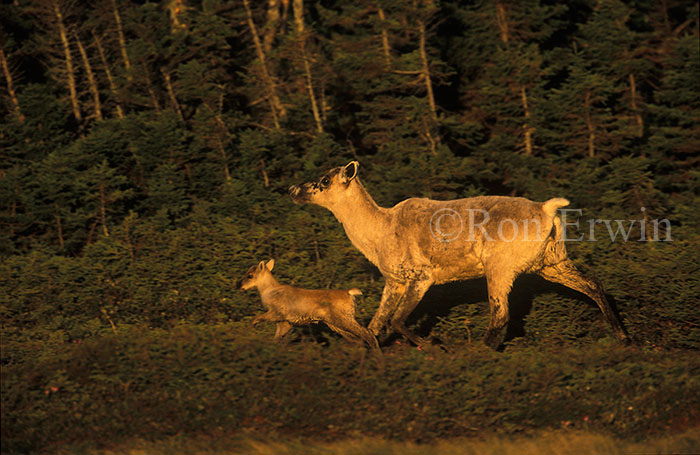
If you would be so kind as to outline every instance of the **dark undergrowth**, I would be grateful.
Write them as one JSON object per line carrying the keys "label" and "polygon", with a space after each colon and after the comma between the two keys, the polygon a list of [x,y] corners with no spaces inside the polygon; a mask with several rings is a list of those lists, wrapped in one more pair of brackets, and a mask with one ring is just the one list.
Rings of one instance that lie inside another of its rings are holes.
{"label": "dark undergrowth", "polygon": [[[322,326],[295,329],[287,346],[272,343],[273,325],[252,328],[249,321],[262,310],[258,296],[233,290],[232,284],[254,261],[238,229],[223,220],[219,223],[193,221],[188,227],[163,234],[133,229],[131,241],[152,245],[132,254],[117,229],[112,237],[98,241],[81,257],[66,257],[40,252],[7,257],[0,267],[2,325],[2,449],[4,453],[50,453],[82,447],[98,450],[136,439],[147,441],[208,438],[278,441],[311,440],[317,442],[368,438],[429,444],[456,438],[530,436],[561,429],[583,431],[600,437],[639,441],[679,434],[700,425],[700,376],[697,257],[693,231],[680,231],[674,243],[572,244],[572,256],[584,271],[600,276],[635,342],[627,347],[616,342],[598,308],[579,294],[526,275],[516,281],[510,300],[513,319],[508,341],[499,353],[481,343],[488,321],[485,282],[480,280],[433,287],[408,322],[414,330],[434,343],[419,349],[396,337],[383,337],[383,362],[362,348],[349,345]],[[277,254],[279,280],[308,286],[318,282],[333,287],[360,287],[365,295],[358,303],[357,320],[366,325],[376,309],[383,282],[344,238],[331,236],[321,263],[294,260],[295,251]],[[269,239],[264,249],[281,251],[293,239]],[[253,249],[266,236],[254,231],[246,233]],[[345,267],[323,267],[324,262]]]}
{"label": "dark undergrowth", "polygon": [[477,344],[450,345],[449,352],[436,346],[419,349],[400,343],[385,348],[384,366],[364,350],[331,339],[323,343],[303,334],[287,346],[270,345],[268,331],[251,332],[246,323],[199,324],[181,323],[167,329],[151,329],[144,326],[122,326],[113,332],[75,342],[5,344],[2,389],[3,451],[7,453],[49,452],[65,444],[108,444],[127,438],[154,439],[208,433],[275,439],[303,437],[323,441],[363,436],[429,443],[441,438],[468,437],[488,433],[509,435],[528,434],[544,429],[572,428],[632,439],[683,431],[700,424],[700,357],[683,351],[621,346],[607,338],[584,344],[532,345],[520,338],[499,354]]}

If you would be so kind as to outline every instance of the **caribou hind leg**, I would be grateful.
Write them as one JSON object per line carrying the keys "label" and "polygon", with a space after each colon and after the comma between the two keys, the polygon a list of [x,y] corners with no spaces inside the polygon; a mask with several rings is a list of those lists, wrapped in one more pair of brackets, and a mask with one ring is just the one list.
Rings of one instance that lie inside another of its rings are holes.
{"label": "caribou hind leg", "polygon": [[549,281],[561,284],[584,294],[590,298],[596,303],[611,326],[616,337],[620,341],[625,343],[629,341],[629,336],[607,300],[602,285],[596,279],[583,276],[569,259],[565,259],[555,264],[547,266],[540,270],[538,274]]}

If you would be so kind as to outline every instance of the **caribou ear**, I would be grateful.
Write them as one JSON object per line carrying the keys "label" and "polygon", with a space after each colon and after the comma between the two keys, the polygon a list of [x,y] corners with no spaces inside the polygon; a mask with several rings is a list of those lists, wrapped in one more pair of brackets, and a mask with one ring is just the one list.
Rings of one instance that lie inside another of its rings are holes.
{"label": "caribou ear", "polygon": [[359,170],[359,162],[355,161],[351,161],[351,162],[347,164],[344,168],[342,172],[342,178],[345,183],[352,181],[357,175]]}
{"label": "caribou ear", "polygon": [[260,261],[258,265],[258,269],[262,271],[263,270],[264,270],[266,266],[265,265],[265,261]]}
{"label": "caribou ear", "polygon": [[275,263],[275,261],[273,258],[266,263],[266,268],[269,270],[267,271],[272,271]]}

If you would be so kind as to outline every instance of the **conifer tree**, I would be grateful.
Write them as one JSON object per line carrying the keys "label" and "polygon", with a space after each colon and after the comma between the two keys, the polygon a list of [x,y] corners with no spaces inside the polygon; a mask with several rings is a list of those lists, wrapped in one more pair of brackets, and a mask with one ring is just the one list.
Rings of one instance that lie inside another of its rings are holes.
{"label": "conifer tree", "polygon": [[17,35],[27,33],[29,25],[20,19],[19,10],[18,5],[8,5],[0,5],[0,16],[4,17],[0,22],[0,84],[2,88],[0,92],[0,106],[6,107],[8,112],[11,112],[18,121],[22,122],[24,118],[19,102],[17,90],[22,75],[19,66],[20,59],[15,57],[20,52],[21,44],[17,39]]}
{"label": "conifer tree", "polygon": [[615,127],[616,119],[608,103],[609,99],[614,96],[615,89],[611,80],[586,68],[585,59],[575,53],[569,57],[568,76],[565,82],[559,87],[550,91],[549,100],[551,108],[547,113],[550,126],[548,137],[552,143],[558,145],[565,154],[575,157],[585,156],[589,158],[611,157],[617,153],[620,147],[619,136]]}
{"label": "conifer tree", "polygon": [[45,55],[48,59],[48,72],[61,84],[65,86],[68,92],[69,100],[73,115],[77,123],[83,119],[78,90],[78,72],[75,54],[75,44],[72,37],[75,4],[68,0],[35,0],[32,5],[31,11],[41,25],[44,33],[38,37]]}
{"label": "conifer tree", "polygon": [[111,216],[115,210],[113,206],[131,195],[132,191],[126,187],[127,183],[126,177],[118,173],[116,169],[110,167],[105,158],[103,160],[82,172],[78,182],[79,190],[84,193],[88,208],[91,212],[90,227],[86,241],[88,244],[92,241],[95,228],[99,228],[105,237],[109,237],[110,233],[109,225],[112,221]]}
{"label": "conifer tree", "polygon": [[625,137],[640,137],[644,135],[643,103],[638,86],[646,78],[649,71],[649,62],[639,57],[638,48],[643,39],[642,35],[630,28],[630,20],[633,10],[620,0],[597,0],[593,7],[593,13],[588,21],[580,27],[577,41],[588,69],[609,79],[615,90],[615,95],[621,97],[625,102],[617,103],[616,116],[619,120],[616,128],[620,131],[615,134]]}
{"label": "conifer tree", "polygon": [[463,31],[451,40],[451,46],[454,50],[455,65],[460,75],[461,104],[465,107],[464,119],[481,127],[483,138],[472,153],[479,162],[479,178],[490,186],[495,184],[504,192],[503,185],[514,194],[530,194],[538,177],[532,173],[547,166],[545,156],[549,150],[545,123],[546,89],[552,71],[546,66],[548,55],[542,50],[560,30],[560,17],[566,9],[563,5],[547,5],[536,0],[525,2],[484,2],[466,6],[455,4],[453,16]]}
{"label": "conifer tree", "polygon": [[662,174],[669,176],[664,179],[663,186],[670,190],[680,187],[690,179],[690,173],[699,163],[697,146],[700,142],[700,105],[697,92],[697,75],[700,71],[700,56],[697,32],[687,34],[676,41],[664,60],[666,69],[659,88],[655,94],[655,99],[650,107],[654,120],[649,141],[649,145],[653,158]]}
{"label": "conifer tree", "polygon": [[[230,146],[233,139],[232,129],[241,122],[227,110],[229,101],[233,102],[233,95],[235,84],[229,72],[229,62],[231,47],[227,42],[230,32],[230,28],[226,20],[217,13],[218,4],[203,5],[202,10],[192,9],[189,16],[188,47],[199,49],[190,60],[182,63],[176,69],[174,87],[176,93],[188,112],[188,124],[191,129],[194,140],[190,148],[193,159],[202,170],[202,181],[198,178],[196,184],[199,188],[216,187],[222,182],[231,182],[231,153]],[[216,177],[208,175],[205,169],[213,171]]]}
{"label": "conifer tree", "polygon": [[92,100],[93,114],[94,118],[99,121],[103,120],[102,107],[102,103],[100,97],[100,89],[98,85],[97,79],[93,70],[93,65],[87,49],[77,32],[73,33],[74,40],[79,51],[89,92]]}
{"label": "conifer tree", "polygon": [[[353,150],[358,154],[373,154],[372,164],[378,173],[384,176],[380,191],[385,192],[388,199],[394,202],[414,193],[399,182],[402,178],[420,181],[425,193],[448,198],[454,189],[443,177],[464,173],[461,160],[455,158],[445,142],[444,135],[457,124],[452,115],[442,111],[438,102],[436,92],[449,76],[450,72],[435,45],[436,29],[440,21],[440,6],[433,2],[383,2],[379,5],[369,2],[343,2],[332,9],[320,10],[331,33],[332,43],[328,47],[336,76],[332,101],[339,111],[334,113],[334,124],[349,132]],[[403,163],[398,170],[395,163]]]}
{"label": "conifer tree", "polygon": [[[123,11],[133,12],[126,7],[131,6],[129,3],[123,4],[117,0],[111,0],[107,2],[99,2],[95,4],[89,19],[82,25],[83,33],[90,36],[83,40],[94,46],[98,60],[95,71],[100,78],[104,77],[106,85],[109,89],[111,100],[118,118],[123,118],[127,109],[128,96],[135,87],[132,86],[133,78],[131,58],[126,36]],[[128,14],[127,19],[132,18]]]}
{"label": "conifer tree", "polygon": [[[266,100],[268,105],[273,124],[276,129],[280,129],[280,120],[286,117],[287,110],[280,98],[277,80],[273,70],[274,66],[269,57],[269,47],[271,46],[272,38],[268,38],[264,47],[260,38],[259,27],[256,23],[254,13],[248,0],[243,0],[243,4],[245,11],[245,18],[253,44],[257,60],[253,62],[253,74],[260,74],[259,80],[262,81],[264,94],[260,99]],[[277,15],[273,13],[267,15],[271,22],[266,28],[270,31],[268,37],[277,26],[276,19]],[[278,9],[278,4],[271,3],[270,8],[272,10]],[[254,104],[258,103],[258,97],[251,97]]]}
{"label": "conifer tree", "polygon": [[[642,37],[628,26],[632,9],[618,0],[597,0],[591,4],[591,15],[579,25],[569,50],[557,50],[556,54],[566,79],[560,86],[553,89],[548,104],[549,138],[567,149],[575,156],[584,156],[607,159],[624,154],[633,140],[644,136],[644,122],[643,118],[644,102],[639,89],[641,81],[648,79],[649,65],[636,49]],[[555,119],[564,119],[558,123]]]}
{"label": "conifer tree", "polygon": [[151,110],[159,113],[168,105],[173,109],[173,105],[166,88],[164,79],[172,68],[163,68],[163,60],[179,42],[176,35],[173,44],[170,38],[170,26],[167,15],[156,3],[146,3],[142,5],[136,5],[128,9],[127,21],[120,10],[116,9],[115,18],[118,13],[120,20],[119,24],[121,32],[118,36],[120,48],[124,65],[124,71],[120,77],[125,77],[123,95],[124,103],[138,110]]}
{"label": "conifer tree", "polygon": [[5,83],[6,89],[6,96],[11,106],[10,110],[13,111],[18,121],[22,122],[24,119],[19,103],[15,87],[15,82],[16,76],[13,75],[14,71],[11,63],[3,48],[0,48],[0,66]]}

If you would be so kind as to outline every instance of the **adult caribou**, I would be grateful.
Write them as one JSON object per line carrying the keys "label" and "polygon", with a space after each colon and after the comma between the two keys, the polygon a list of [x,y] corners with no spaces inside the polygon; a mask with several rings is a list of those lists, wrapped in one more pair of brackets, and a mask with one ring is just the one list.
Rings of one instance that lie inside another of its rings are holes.
{"label": "adult caribou", "polygon": [[405,322],[431,285],[486,276],[490,308],[490,320],[484,343],[496,349],[502,341],[502,330],[509,320],[508,297],[513,282],[520,273],[533,273],[583,293],[595,301],[620,341],[627,341],[628,335],[607,301],[602,287],[597,280],[582,276],[568,257],[562,237],[562,224],[556,213],[558,209],[570,203],[564,198],[554,198],[542,203],[518,197],[484,196],[445,201],[422,198],[409,198],[390,208],[377,206],[358,178],[359,162],[353,161],[345,166],[329,170],[319,180],[289,187],[289,193],[295,203],[312,203],[329,209],[342,224],[349,239],[382,274],[386,281],[379,307],[369,325],[369,330],[377,336],[391,315],[391,327],[417,345],[424,341],[406,328]]}

